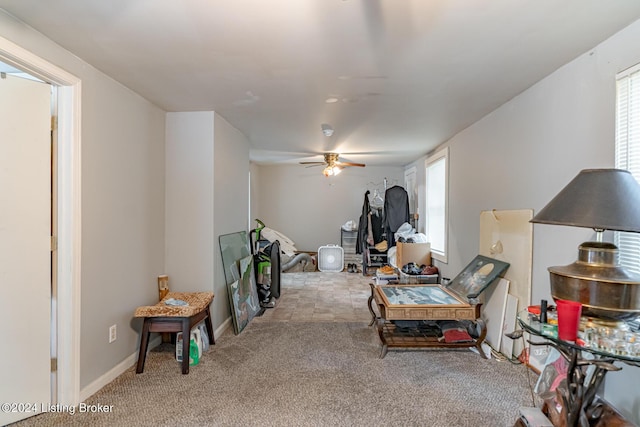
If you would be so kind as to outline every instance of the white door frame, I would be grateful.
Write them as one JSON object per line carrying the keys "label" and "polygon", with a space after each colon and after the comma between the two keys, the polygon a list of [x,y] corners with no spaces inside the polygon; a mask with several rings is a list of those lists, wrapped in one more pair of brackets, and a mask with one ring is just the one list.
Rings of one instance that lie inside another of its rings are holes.
{"label": "white door frame", "polygon": [[57,378],[57,403],[69,405],[78,405],[80,397],[80,343],[81,221],[81,107],[81,80],[4,38],[0,37],[0,60],[57,87],[58,92],[57,163],[57,180],[58,196],[56,209],[57,215],[58,244],[57,263],[53,268],[57,269],[57,347],[58,351]]}

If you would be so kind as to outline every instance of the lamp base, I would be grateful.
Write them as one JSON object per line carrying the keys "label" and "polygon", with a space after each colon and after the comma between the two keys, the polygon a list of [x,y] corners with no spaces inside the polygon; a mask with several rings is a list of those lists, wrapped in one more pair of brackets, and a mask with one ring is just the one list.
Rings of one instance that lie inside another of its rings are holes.
{"label": "lamp base", "polygon": [[628,273],[618,264],[618,248],[611,243],[595,242],[586,242],[579,246],[578,260],[572,264],[565,266],[549,268],[551,288],[551,295],[556,299],[561,299],[579,302],[583,305],[582,312],[583,316],[614,320],[623,320],[632,318],[640,315],[640,277]]}

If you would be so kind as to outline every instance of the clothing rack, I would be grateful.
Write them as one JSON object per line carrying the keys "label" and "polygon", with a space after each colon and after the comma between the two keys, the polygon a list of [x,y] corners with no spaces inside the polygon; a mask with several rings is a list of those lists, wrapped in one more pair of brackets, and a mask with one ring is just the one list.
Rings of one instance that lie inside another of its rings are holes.
{"label": "clothing rack", "polygon": [[374,183],[376,182],[369,182],[367,185],[367,189],[370,193],[369,199],[371,207],[377,209],[382,209],[384,205],[384,197],[387,189],[397,184],[397,180],[392,180],[391,184],[389,184],[389,180],[385,177],[382,182]]}
{"label": "clothing rack", "polygon": [[[382,193],[384,193],[387,189],[389,185],[388,181],[389,180],[385,177],[382,182],[377,182],[370,181],[367,185],[367,190],[372,191],[376,190],[380,191],[380,187],[382,187]],[[392,186],[396,184],[396,180],[393,180]]]}
{"label": "clothing rack", "polygon": [[[404,188],[394,183],[391,187],[386,176],[381,184],[370,182],[365,193],[362,215],[360,216],[356,246],[356,253],[362,253],[363,257],[362,265],[363,275],[366,275],[368,266],[383,265],[388,261],[388,248],[394,246],[395,240],[392,233],[396,231],[401,222],[409,222],[408,196]],[[388,243],[384,249],[376,250],[376,245],[384,240]],[[381,194],[380,187],[382,183],[384,190]],[[374,194],[370,195],[372,190]],[[373,185],[373,189],[369,185]]]}

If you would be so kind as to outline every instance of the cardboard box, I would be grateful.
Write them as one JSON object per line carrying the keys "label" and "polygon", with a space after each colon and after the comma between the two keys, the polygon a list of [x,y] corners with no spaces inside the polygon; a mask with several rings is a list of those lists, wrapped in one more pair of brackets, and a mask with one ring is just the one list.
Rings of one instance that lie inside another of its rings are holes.
{"label": "cardboard box", "polygon": [[431,266],[431,258],[430,243],[408,243],[396,242],[396,262],[399,269],[410,262],[412,262],[419,266],[424,265]]}

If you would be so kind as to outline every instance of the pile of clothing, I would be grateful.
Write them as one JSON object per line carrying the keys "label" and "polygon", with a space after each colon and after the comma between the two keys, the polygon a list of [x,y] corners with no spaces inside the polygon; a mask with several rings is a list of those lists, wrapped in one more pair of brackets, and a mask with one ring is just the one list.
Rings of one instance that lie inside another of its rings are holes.
{"label": "pile of clothing", "polygon": [[418,320],[414,321],[406,320],[396,320],[391,322],[395,325],[397,334],[404,336],[423,336],[436,338],[447,343],[455,343],[470,342],[480,337],[480,332],[476,323],[469,320],[440,320],[436,321],[430,320]]}
{"label": "pile of clothing", "polygon": [[408,262],[410,263],[404,265],[401,269],[403,273],[410,275],[431,275],[438,274],[439,271],[437,267],[433,266],[421,265],[419,266],[412,262]]}

